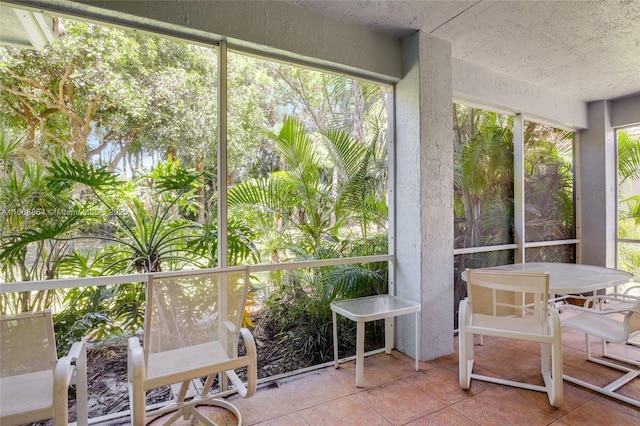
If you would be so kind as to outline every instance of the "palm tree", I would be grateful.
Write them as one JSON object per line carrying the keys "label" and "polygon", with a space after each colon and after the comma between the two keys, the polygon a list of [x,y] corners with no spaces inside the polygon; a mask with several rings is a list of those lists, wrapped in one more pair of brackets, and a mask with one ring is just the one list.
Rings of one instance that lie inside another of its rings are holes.
{"label": "palm tree", "polygon": [[[454,215],[455,248],[465,248],[513,243],[513,127],[511,119],[496,113],[455,104],[454,109]],[[461,279],[460,273],[468,267],[476,268],[510,262],[511,252],[505,250],[457,256],[455,260],[454,274],[454,312],[458,311],[459,301],[467,295],[466,283]],[[457,315],[454,315],[454,326],[457,327]]]}
{"label": "palm tree", "polygon": [[[286,259],[324,259],[348,256],[363,256],[388,252],[386,232],[370,233],[376,227],[384,228],[387,218],[386,200],[379,197],[381,187],[376,170],[381,157],[380,147],[374,143],[366,144],[345,131],[333,130],[323,132],[320,139],[310,136],[301,122],[294,118],[288,118],[279,133],[274,136],[277,151],[284,160],[284,169],[273,173],[269,177],[242,182],[230,188],[228,198],[231,214],[248,218],[262,229],[255,231],[265,239],[263,246],[272,251],[272,259],[279,261]],[[287,271],[279,277],[277,289],[268,300],[267,320],[279,331],[276,337],[293,362],[317,362],[329,359],[331,347],[331,315],[328,302],[337,298],[361,296],[386,291],[387,275],[387,262]],[[321,152],[327,153],[332,160],[333,171],[322,166],[327,163]]]}
{"label": "palm tree", "polygon": [[456,218],[456,247],[474,247],[486,245],[505,244],[513,242],[513,136],[511,124],[497,113],[472,109],[469,114],[458,114],[458,120],[455,124],[457,140],[455,154],[454,185]]}
{"label": "palm tree", "polygon": [[[525,233],[526,241],[544,241],[568,239],[575,237],[573,190],[573,136],[570,132],[527,121],[525,128]],[[549,247],[536,250],[536,261],[571,261],[573,257],[571,253],[566,253],[565,247]],[[528,261],[533,261],[532,252],[528,251]]]}
{"label": "palm tree", "polygon": [[[622,130],[617,133],[618,158],[618,239],[640,239],[638,229],[640,222],[640,197],[634,187],[640,176],[640,132],[635,133],[630,130]],[[640,273],[640,255],[634,244],[618,244],[618,260],[619,266],[635,274]]]}
{"label": "palm tree", "polygon": [[[14,138],[4,127],[0,127],[0,217],[2,232],[0,236],[0,263],[3,277],[1,281],[8,282],[52,279],[57,277],[57,267],[70,249],[70,242],[55,239],[55,237],[69,233],[79,219],[72,216],[48,214],[52,211],[62,210],[68,201],[64,194],[59,194],[48,189],[45,180],[46,172],[40,164],[24,158],[23,151],[23,137]],[[16,294],[5,294],[1,297],[0,312],[17,312],[42,309],[52,303],[56,293],[52,291],[43,290],[35,292],[24,292]]]}
{"label": "palm tree", "polygon": [[279,234],[288,236],[287,242],[278,249],[318,258],[319,250],[329,242],[337,242],[346,225],[357,225],[360,230],[360,236],[367,238],[367,229],[373,224],[380,224],[386,221],[387,208],[383,200],[376,200],[375,184],[370,175],[375,147],[366,145],[342,131],[334,130],[323,134],[341,179],[337,185],[331,185],[331,178],[324,178],[318,150],[302,124],[294,118],[288,118],[276,138],[276,150],[285,159],[285,169],[271,174],[268,178],[248,180],[230,188],[228,198],[230,209],[247,209],[271,215],[278,225]]}
{"label": "palm tree", "polygon": [[[180,268],[185,264],[201,265],[196,254],[189,251],[188,242],[200,237],[201,227],[197,222],[185,218],[185,212],[197,213],[198,209],[193,202],[199,182],[198,174],[180,167],[180,161],[171,159],[159,164],[147,174],[128,182],[120,181],[114,171],[65,157],[52,162],[47,179],[48,188],[60,193],[71,191],[85,191],[85,197],[74,206],[84,215],[83,224],[88,232],[84,232],[84,237],[114,243],[118,251],[103,253],[103,274],[113,274],[137,272],[156,272],[166,268]],[[105,227],[107,221],[113,224],[112,230]]]}

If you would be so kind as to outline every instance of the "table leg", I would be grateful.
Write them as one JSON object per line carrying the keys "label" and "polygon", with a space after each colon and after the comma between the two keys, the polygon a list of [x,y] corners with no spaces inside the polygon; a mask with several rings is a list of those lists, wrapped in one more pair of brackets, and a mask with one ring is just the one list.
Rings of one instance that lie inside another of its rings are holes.
{"label": "table leg", "polygon": [[419,369],[420,349],[421,343],[420,320],[420,312],[416,312],[415,315],[416,321],[416,325],[415,346],[416,344],[415,353],[415,370],[418,371]]}
{"label": "table leg", "polygon": [[390,354],[393,346],[393,328],[394,322],[393,324],[394,318],[392,317],[387,317],[389,318],[385,318],[385,354]]}
{"label": "table leg", "polygon": [[365,323],[358,321],[357,324],[357,330],[356,353],[356,387],[363,387],[364,356],[364,333]]}
{"label": "table leg", "polygon": [[338,348],[337,327],[337,315],[335,311],[332,311],[333,327],[333,335],[334,357],[334,366],[337,370],[338,366]]}

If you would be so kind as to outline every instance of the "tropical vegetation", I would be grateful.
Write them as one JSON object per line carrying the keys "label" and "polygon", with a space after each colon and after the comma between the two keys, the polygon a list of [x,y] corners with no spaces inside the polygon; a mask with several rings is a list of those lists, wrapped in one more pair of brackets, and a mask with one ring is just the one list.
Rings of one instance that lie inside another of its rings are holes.
{"label": "tropical vegetation", "polygon": [[617,131],[618,163],[618,250],[617,257],[618,267],[633,273],[636,277],[640,272],[640,250],[638,244],[640,240],[640,193],[637,188],[640,177],[640,127],[636,126]]}
{"label": "tropical vegetation", "polygon": [[[515,186],[514,169],[514,118],[494,112],[457,104],[454,108],[454,243],[456,249],[478,248],[514,244],[514,212]],[[571,132],[525,120],[523,124],[524,146],[524,236],[526,242],[554,241],[575,238],[573,180],[573,137]],[[459,275],[465,268],[475,268],[514,263],[514,251],[509,249],[500,248],[455,256],[454,270],[455,293],[454,304],[456,311],[460,299],[466,297],[466,286]],[[526,249],[526,261],[572,262],[575,258],[573,246],[549,246]]]}
{"label": "tropical vegetation", "polygon": [[[219,179],[217,104],[218,62],[217,49],[65,19],[65,34],[40,52],[0,46],[0,99],[4,106],[0,136],[1,210],[0,270],[3,282],[32,281],[214,267],[223,262],[230,265],[285,262],[387,253],[387,88],[381,85],[229,52],[226,157],[227,175]],[[383,262],[280,271],[253,277],[252,310],[245,315],[249,325],[257,304],[265,307],[260,316],[282,347],[287,348],[291,368],[328,359],[331,350],[329,303],[334,299],[386,292],[388,266]],[[2,294],[0,304],[2,314],[54,307],[60,349],[81,338],[103,339],[134,333],[143,326],[144,289],[141,283]],[[226,232],[227,253],[218,253],[218,232]],[[224,229],[219,226],[220,202],[226,202]],[[226,199],[220,199],[220,185],[228,187]]]}

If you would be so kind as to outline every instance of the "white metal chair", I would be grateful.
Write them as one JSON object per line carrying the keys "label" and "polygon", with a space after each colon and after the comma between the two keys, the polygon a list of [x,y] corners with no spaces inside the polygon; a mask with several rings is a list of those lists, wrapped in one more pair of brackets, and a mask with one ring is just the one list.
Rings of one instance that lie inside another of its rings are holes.
{"label": "white metal chair", "polygon": [[[618,309],[616,310],[631,308],[635,302],[640,296],[640,286],[636,285],[626,288],[622,293],[612,293],[605,296],[600,295],[587,297],[584,304],[585,308],[595,308],[606,311],[613,309]],[[618,356],[610,352],[607,347],[607,342],[602,340],[602,356],[624,362],[633,364],[640,367],[640,358],[636,360]],[[640,330],[630,333],[626,342],[629,345],[640,347]]]}
{"label": "white metal chair", "polygon": [[54,331],[51,311],[36,312],[0,317],[0,423],[4,426],[24,424],[52,418],[54,426],[68,425],[68,389],[71,384],[76,385],[77,425],[87,425],[87,376],[86,349],[83,342],[74,343],[67,356],[57,359]]}
{"label": "white metal chair", "polygon": [[[548,299],[549,291],[549,275],[541,272],[512,272],[473,270],[468,269],[466,273],[468,290],[468,297],[460,302],[459,319],[459,382],[462,389],[468,389],[473,379],[547,393],[550,404],[555,407],[561,407],[563,402],[561,332],[558,310],[549,307]],[[544,385],[542,386],[473,373],[474,361],[474,335],[488,336],[537,342],[541,345],[541,371]]]}
{"label": "white metal chair", "polygon": [[[240,411],[232,404],[220,398],[233,392],[227,390],[229,379],[241,397],[251,397],[256,390],[257,374],[257,354],[254,340],[249,330],[241,327],[249,284],[248,268],[213,269],[175,273],[160,273],[150,275],[147,283],[144,340],[144,350],[140,345],[139,338],[133,337],[129,338],[128,368],[129,396],[133,425],[138,426],[164,415],[169,418],[163,423],[171,424],[182,416],[185,420],[196,419],[210,425],[216,424],[197,409],[197,405],[210,405],[223,407],[233,412],[241,426],[242,418]],[[171,404],[149,412],[146,411],[145,391],[168,385],[173,385],[174,400]],[[234,370],[246,366],[247,384],[243,383]],[[238,342],[241,334],[246,348],[246,355],[238,357]],[[211,391],[217,376],[219,380],[217,391]],[[189,394],[195,383],[196,395]],[[198,379],[206,377],[204,384]]]}
{"label": "white metal chair", "polygon": [[[614,369],[622,371],[624,375],[618,379],[604,386],[598,386],[565,374],[563,379],[630,404],[640,407],[640,400],[623,395],[617,392],[623,386],[640,376],[640,371],[637,367],[638,361],[615,356],[607,353],[608,357],[625,362],[630,365],[622,365],[592,356],[591,345],[591,337],[615,344],[622,344],[627,343],[629,337],[640,329],[640,298],[636,298],[634,302],[630,303],[625,301],[606,309],[602,309],[597,303],[595,307],[588,308],[568,305],[564,309],[579,310],[579,314],[562,320],[562,329],[573,329],[585,333],[586,353],[587,360]],[[597,296],[602,300],[608,299],[612,296]],[[636,364],[635,369],[630,364]],[[604,344],[602,349],[607,350]]]}

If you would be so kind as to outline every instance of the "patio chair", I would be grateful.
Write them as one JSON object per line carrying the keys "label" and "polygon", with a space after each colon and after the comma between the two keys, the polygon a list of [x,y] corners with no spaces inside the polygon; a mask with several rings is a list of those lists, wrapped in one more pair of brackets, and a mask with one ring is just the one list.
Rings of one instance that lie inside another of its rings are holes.
{"label": "patio chair", "polygon": [[[459,384],[464,389],[468,389],[473,379],[547,393],[549,402],[554,407],[562,407],[563,400],[561,333],[558,310],[549,307],[548,299],[549,289],[549,274],[539,272],[509,272],[476,270],[468,269],[466,273],[468,290],[468,297],[460,302],[459,319]],[[541,343],[541,371],[544,385],[536,385],[473,373],[474,363],[474,335],[487,336],[536,342]]]}
{"label": "patio chair", "polygon": [[68,388],[73,383],[76,388],[77,414],[77,425],[87,426],[87,376],[86,349],[83,342],[74,343],[67,356],[57,359],[53,322],[50,310],[0,317],[0,424],[4,426],[23,424],[52,419],[54,426],[68,425]]}
{"label": "patio chair", "polygon": [[[619,389],[639,376],[640,372],[637,367],[637,360],[629,360],[623,357],[613,357],[608,353],[608,357],[625,362],[630,365],[622,365],[592,356],[591,345],[591,337],[615,344],[622,344],[627,343],[629,337],[640,329],[640,298],[636,298],[633,303],[623,302],[609,308],[603,309],[597,305],[592,308],[567,305],[564,309],[577,310],[581,313],[562,320],[562,328],[578,330],[585,334],[586,354],[586,360],[617,370],[621,371],[625,374],[618,379],[604,386],[598,386],[571,376],[564,375],[564,379],[573,383],[636,406],[640,408],[640,400],[618,393]],[[601,299],[607,299],[611,296],[597,296]],[[631,367],[630,364],[636,364],[635,368]]]}
{"label": "patio chair", "polygon": [[[158,420],[170,425],[179,418],[199,420],[208,425],[216,424],[198,410],[196,406],[207,405],[222,407],[234,413],[240,426],[242,422],[241,413],[235,406],[220,398],[235,392],[246,398],[255,394],[257,378],[257,354],[254,340],[249,330],[241,327],[247,296],[249,282],[248,269],[244,268],[213,269],[175,273],[150,274],[146,289],[146,304],[144,338],[144,347],[140,346],[139,337],[131,337],[129,341],[128,362],[128,380],[130,405],[133,425],[139,426],[162,415],[169,418]],[[172,384],[174,398],[173,402],[158,409],[146,411],[145,391]],[[246,350],[246,355],[238,357],[238,342],[241,334]],[[235,370],[246,367],[247,385],[242,382]],[[229,380],[234,388],[231,392],[228,388]],[[214,388],[216,377],[219,385]]]}
{"label": "patio chair", "polygon": [[[605,310],[631,308],[640,295],[640,286],[636,285],[627,288],[623,293],[612,293],[605,296],[600,295],[587,297],[583,307]],[[602,356],[635,365],[640,367],[640,359],[635,360],[619,356],[612,353],[607,349],[607,341],[601,341],[602,347]],[[627,339],[626,344],[640,347],[640,330],[630,334]]]}

